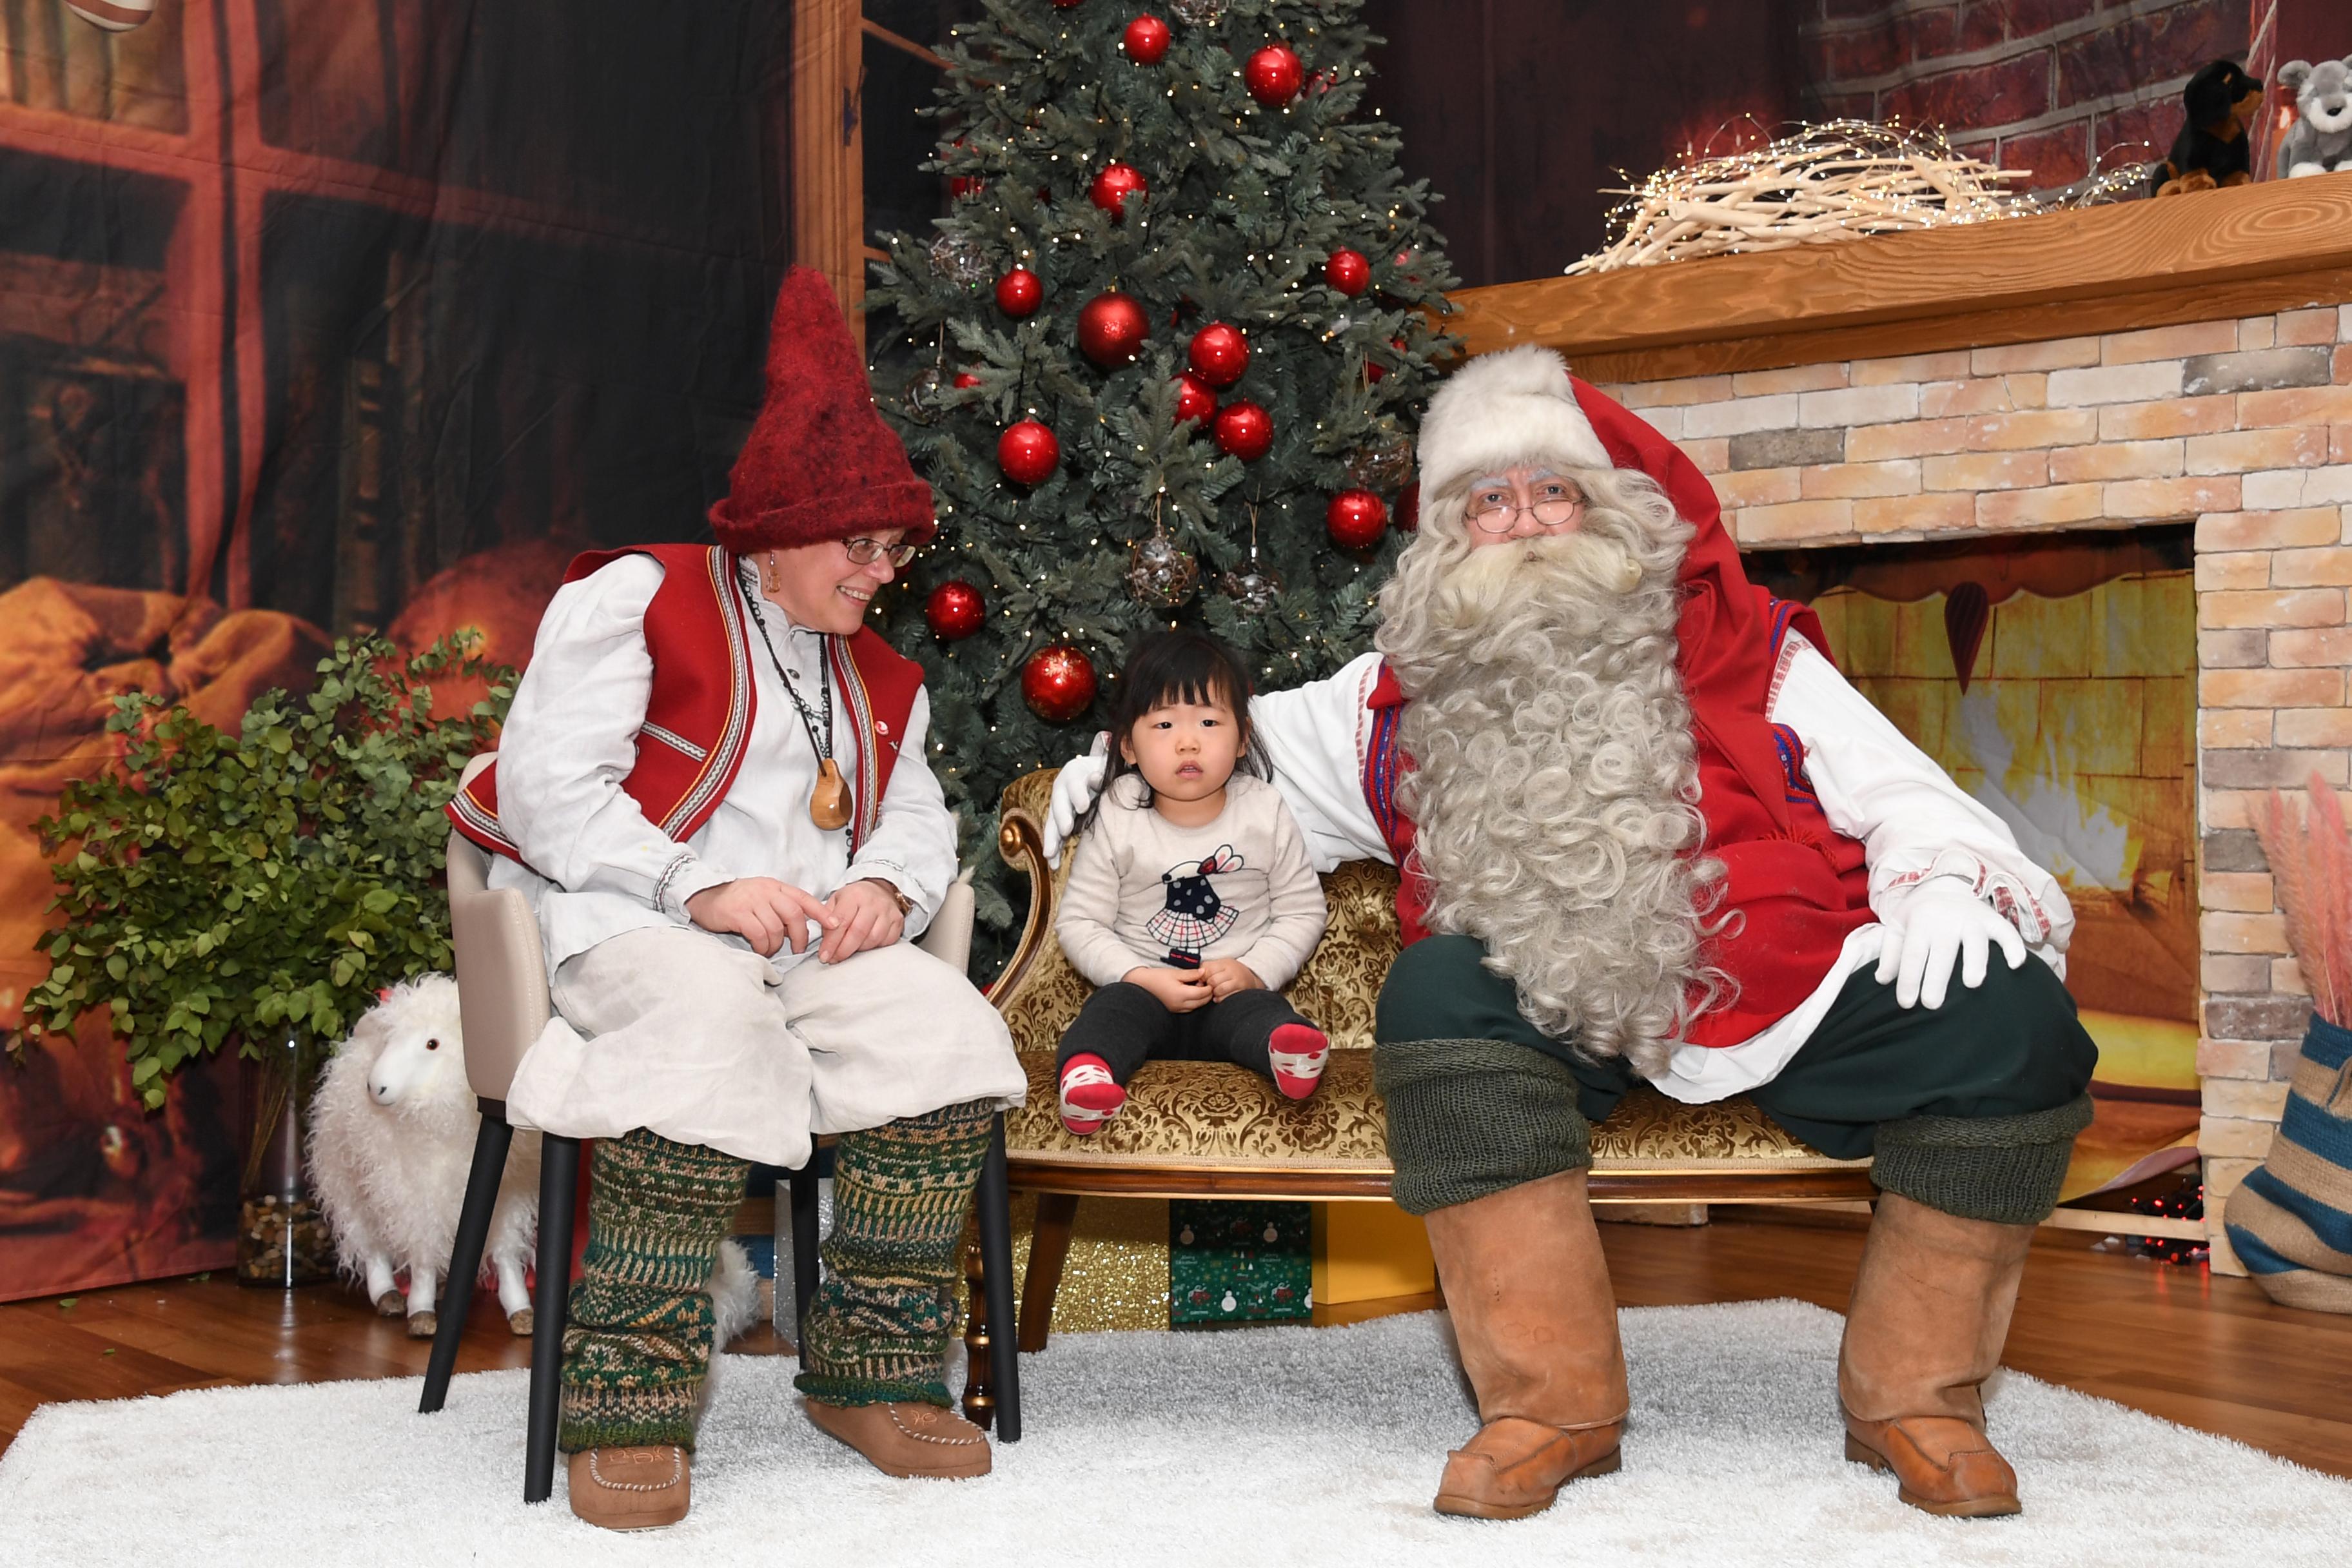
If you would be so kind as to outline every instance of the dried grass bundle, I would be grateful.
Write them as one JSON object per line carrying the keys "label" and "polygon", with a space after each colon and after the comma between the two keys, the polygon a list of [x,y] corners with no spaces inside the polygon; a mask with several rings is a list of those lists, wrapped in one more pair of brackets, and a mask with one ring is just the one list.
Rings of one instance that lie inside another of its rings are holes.
{"label": "dried grass bundle", "polygon": [[1839,120],[1804,126],[1759,148],[1721,156],[1685,155],[1681,166],[1654,173],[1637,186],[1612,191],[1630,197],[1610,215],[1614,241],[1564,269],[1572,276],[1727,253],[1774,250],[1868,235],[2001,219],[2113,199],[2143,180],[2139,163],[2103,171],[2060,194],[2032,197],[2003,187],[2031,176],[1956,153],[1939,131],[1895,123]]}
{"label": "dried grass bundle", "polygon": [[2352,845],[2341,802],[2315,771],[2308,784],[2309,809],[2296,814],[2278,791],[2273,789],[2255,829],[2273,872],[2275,900],[2284,914],[2288,941],[2313,995],[2315,1010],[2331,1024],[2352,1027]]}

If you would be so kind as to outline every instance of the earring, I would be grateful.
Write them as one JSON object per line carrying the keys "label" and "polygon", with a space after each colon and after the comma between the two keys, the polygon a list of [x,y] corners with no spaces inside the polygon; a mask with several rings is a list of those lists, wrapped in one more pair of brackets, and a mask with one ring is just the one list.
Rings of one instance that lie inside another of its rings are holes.
{"label": "earring", "polygon": [[760,560],[761,581],[763,593],[772,595],[777,592],[779,585],[773,551],[764,552]]}

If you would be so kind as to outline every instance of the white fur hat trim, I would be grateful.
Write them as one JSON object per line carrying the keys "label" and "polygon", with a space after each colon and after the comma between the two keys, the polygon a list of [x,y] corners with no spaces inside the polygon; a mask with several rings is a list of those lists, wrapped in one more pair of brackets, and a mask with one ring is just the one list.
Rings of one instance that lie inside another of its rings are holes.
{"label": "white fur hat trim", "polygon": [[1419,463],[1422,494],[1433,497],[1455,482],[1476,479],[1518,463],[1548,458],[1581,468],[1607,468],[1613,465],[1575,399],[1566,363],[1557,352],[1537,345],[1525,345],[1474,357],[1437,390],[1420,426]]}

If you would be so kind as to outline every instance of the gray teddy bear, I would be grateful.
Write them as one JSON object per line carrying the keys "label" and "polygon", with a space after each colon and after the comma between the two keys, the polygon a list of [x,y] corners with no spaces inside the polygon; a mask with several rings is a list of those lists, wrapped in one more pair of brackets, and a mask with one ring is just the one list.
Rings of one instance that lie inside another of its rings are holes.
{"label": "gray teddy bear", "polygon": [[2280,67],[2276,79],[2295,92],[2299,118],[2280,144],[2277,168],[2282,178],[2314,175],[2352,166],[2352,58],[2313,63],[2296,59]]}

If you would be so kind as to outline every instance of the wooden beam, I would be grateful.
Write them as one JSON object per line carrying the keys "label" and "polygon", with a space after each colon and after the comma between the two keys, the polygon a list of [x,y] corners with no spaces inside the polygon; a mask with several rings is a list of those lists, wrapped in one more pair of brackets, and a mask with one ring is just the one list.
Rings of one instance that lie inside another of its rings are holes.
{"label": "wooden beam", "polygon": [[1557,348],[1595,378],[1700,374],[2086,333],[2273,310],[2301,302],[2352,300],[2352,173],[1973,225],[1465,290],[1448,324],[1475,353],[1531,342]]}
{"label": "wooden beam", "polygon": [[925,61],[943,70],[950,68],[950,62],[940,54],[870,19],[863,19],[861,25],[863,33],[890,47]]}
{"label": "wooden beam", "polygon": [[793,37],[793,244],[795,259],[826,274],[863,347],[864,339],[863,285],[865,277],[863,184],[861,22],[859,0],[794,0]]}

